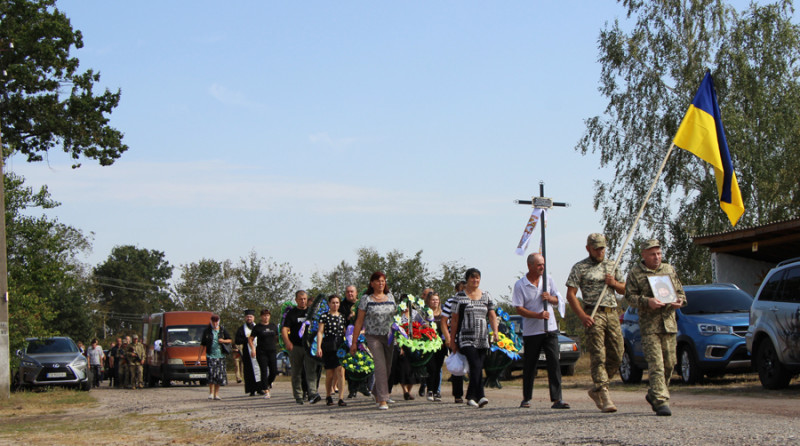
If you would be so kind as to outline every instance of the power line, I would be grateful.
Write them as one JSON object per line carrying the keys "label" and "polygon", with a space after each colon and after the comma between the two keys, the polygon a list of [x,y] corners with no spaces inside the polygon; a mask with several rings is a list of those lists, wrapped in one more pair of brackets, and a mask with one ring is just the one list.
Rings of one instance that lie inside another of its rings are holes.
{"label": "power line", "polygon": [[149,282],[135,281],[121,279],[112,277],[104,276],[91,276],[96,279],[101,279],[124,283],[135,285],[140,285],[146,287],[156,287],[160,289],[161,285],[155,284]]}
{"label": "power line", "polygon": [[146,292],[161,291],[161,290],[160,286],[159,288],[155,290],[151,289],[135,288],[131,288],[118,285],[108,284],[110,283],[97,282],[97,285],[100,286],[104,287],[120,289],[133,291]]}

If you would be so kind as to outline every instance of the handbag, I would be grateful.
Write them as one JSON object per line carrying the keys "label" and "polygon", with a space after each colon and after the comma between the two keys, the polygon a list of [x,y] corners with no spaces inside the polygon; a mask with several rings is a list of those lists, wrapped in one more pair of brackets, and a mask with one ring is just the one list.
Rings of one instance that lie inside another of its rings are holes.
{"label": "handbag", "polygon": [[221,350],[224,355],[229,355],[232,351],[232,344],[228,343],[221,343],[220,346]]}
{"label": "handbag", "polygon": [[447,369],[452,375],[457,376],[462,376],[466,375],[469,371],[469,365],[464,355],[460,353],[455,353],[450,355],[446,358],[445,363]]}

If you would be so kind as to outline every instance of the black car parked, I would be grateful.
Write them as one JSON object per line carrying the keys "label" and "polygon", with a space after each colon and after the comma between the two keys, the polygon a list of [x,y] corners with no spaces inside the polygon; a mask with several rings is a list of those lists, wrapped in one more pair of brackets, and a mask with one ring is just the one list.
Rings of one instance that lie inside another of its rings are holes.
{"label": "black car parked", "polygon": [[[561,333],[559,333],[559,357],[562,376],[572,376],[575,372],[575,364],[579,358],[581,353],[577,342]],[[523,369],[524,361],[524,347],[519,351],[520,359],[512,362],[505,371],[506,377],[509,377],[512,371]],[[510,315],[510,322],[514,322],[516,334],[522,338],[522,316],[518,315]],[[546,369],[546,361],[544,353],[541,353],[537,365],[537,369]]]}

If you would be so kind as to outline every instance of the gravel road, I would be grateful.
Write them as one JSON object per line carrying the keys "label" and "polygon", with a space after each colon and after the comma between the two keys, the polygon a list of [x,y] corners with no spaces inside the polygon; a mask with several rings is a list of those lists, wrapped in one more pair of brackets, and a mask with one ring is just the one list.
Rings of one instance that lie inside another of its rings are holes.
{"label": "gravel road", "polygon": [[421,398],[411,401],[398,401],[387,411],[377,411],[371,399],[363,396],[347,400],[348,407],[326,406],[324,400],[314,405],[295,405],[288,381],[275,382],[272,399],[245,396],[239,383],[222,388],[222,401],[208,401],[206,388],[179,386],[138,390],[95,389],[91,392],[100,402],[99,412],[136,413],[155,415],[160,419],[188,420],[198,429],[207,430],[210,436],[233,438],[247,442],[336,445],[395,444],[437,444],[463,446],[502,443],[549,445],[679,445],[692,444],[781,445],[800,444],[800,384],[794,383],[787,391],[771,392],[761,390],[757,383],[726,387],[702,388],[673,386],[672,417],[656,417],[644,399],[645,385],[612,389],[612,396],[620,411],[611,415],[599,412],[586,394],[584,383],[565,384],[564,398],[573,408],[569,410],[551,410],[545,387],[536,386],[531,409],[518,408],[521,392],[518,381],[505,385],[503,389],[486,389],[490,403],[486,408],[478,409],[452,403],[447,385],[445,402],[434,403]]}

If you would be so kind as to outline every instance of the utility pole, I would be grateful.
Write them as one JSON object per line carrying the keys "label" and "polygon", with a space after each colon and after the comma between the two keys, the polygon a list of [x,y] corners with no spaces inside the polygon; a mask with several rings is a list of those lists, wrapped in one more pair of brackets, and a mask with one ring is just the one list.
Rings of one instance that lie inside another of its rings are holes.
{"label": "utility pole", "polygon": [[9,299],[7,273],[7,250],[5,210],[4,171],[3,173],[4,163],[2,149],[2,136],[0,131],[0,400],[8,400],[10,397],[10,384],[11,380],[10,367],[9,317],[8,304]]}
{"label": "utility pole", "polygon": [[[0,400],[8,400],[10,396],[11,375],[10,368],[9,310],[8,305],[9,301],[7,267],[7,252],[5,198],[4,181],[4,154],[2,142],[2,128],[0,124]],[[14,42],[8,42],[7,47],[0,49],[0,51],[14,50]],[[7,73],[3,68],[2,76],[6,77]]]}
{"label": "utility pole", "polygon": [[[532,205],[534,208],[543,210],[543,217],[546,210],[555,206],[558,207],[568,207],[570,204],[563,202],[553,202],[553,199],[544,196],[544,182],[540,182],[540,196],[534,197],[530,200],[516,200],[515,204],[523,204]],[[548,292],[546,258],[545,224],[544,217],[540,223],[541,231],[541,245],[542,255],[545,259],[545,263],[542,280],[543,286],[543,292]],[[544,311],[548,311],[548,306],[547,302],[543,300],[543,307]],[[545,332],[548,332],[548,325],[545,321]]]}

